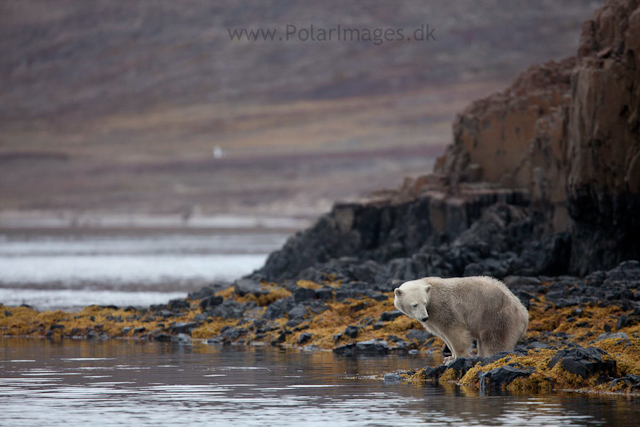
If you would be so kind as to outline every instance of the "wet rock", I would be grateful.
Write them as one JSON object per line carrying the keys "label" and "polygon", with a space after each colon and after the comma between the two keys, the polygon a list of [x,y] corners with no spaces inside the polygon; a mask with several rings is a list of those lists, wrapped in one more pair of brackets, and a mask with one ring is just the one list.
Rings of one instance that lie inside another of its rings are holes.
{"label": "wet rock", "polygon": [[305,319],[299,318],[295,318],[288,320],[285,324],[285,326],[290,328],[294,328],[301,324],[304,320]]}
{"label": "wet rock", "polygon": [[403,315],[403,313],[398,310],[393,310],[391,311],[383,312],[380,317],[380,321],[385,322],[392,321],[399,317]]}
{"label": "wet rock", "polygon": [[236,340],[244,335],[248,332],[247,329],[235,327],[226,326],[222,328],[220,332],[222,337],[228,340]]}
{"label": "wet rock", "polygon": [[374,339],[372,340],[346,344],[332,349],[335,354],[346,356],[363,355],[385,355],[389,353],[389,347],[386,341],[379,341]]}
{"label": "wet rock", "polygon": [[452,369],[456,371],[458,377],[462,376],[470,369],[483,359],[479,357],[467,357],[469,358],[458,357],[447,365],[447,369]]}
{"label": "wet rock", "polygon": [[188,333],[190,334],[197,326],[198,325],[194,322],[179,322],[169,327],[169,331],[176,334],[183,333]]}
{"label": "wet rock", "polygon": [[550,345],[536,341],[533,342],[528,344],[527,347],[529,349],[548,349]]}
{"label": "wet rock", "polygon": [[316,299],[316,291],[312,289],[302,288],[297,288],[293,293],[294,301],[296,304],[307,301]]}
{"label": "wet rock", "polygon": [[406,335],[408,339],[415,340],[419,343],[421,344],[425,342],[429,339],[433,337],[433,335],[429,332],[425,330],[421,329],[412,329],[408,331]]}
{"label": "wet rock", "polygon": [[601,341],[607,339],[622,339],[629,342],[629,338],[627,334],[623,332],[618,332],[616,333],[604,333],[599,335],[596,339],[596,341]]}
{"label": "wet rock", "polygon": [[184,333],[181,333],[173,337],[172,341],[177,342],[183,344],[190,343],[191,341],[191,337],[188,335]]}
{"label": "wet rock", "polygon": [[426,379],[435,380],[439,379],[442,374],[446,371],[447,367],[447,366],[443,364],[435,367],[425,367],[421,373],[422,377]]}
{"label": "wet rock", "polygon": [[209,296],[202,298],[198,305],[203,311],[206,311],[214,307],[223,303],[224,299],[223,297],[219,296]]}
{"label": "wet rock", "polygon": [[182,299],[173,299],[175,300],[170,300],[168,304],[167,304],[169,309],[173,311],[176,310],[181,310],[190,308],[190,305],[186,300]]}
{"label": "wet rock", "polygon": [[283,318],[294,306],[294,300],[292,296],[290,297],[282,298],[270,304],[265,311],[262,317],[266,319],[273,320],[279,318]]}
{"label": "wet rock", "polygon": [[330,300],[333,296],[333,292],[332,288],[326,286],[315,290],[315,297],[320,300]]}
{"label": "wet rock", "polygon": [[612,381],[611,386],[612,388],[617,386],[620,382],[624,382],[626,386],[630,387],[632,391],[636,391],[640,389],[640,375],[631,375],[631,374],[621,378],[618,378]]}
{"label": "wet rock", "polygon": [[594,374],[610,376],[614,376],[616,369],[616,364],[615,360],[609,359],[605,359],[608,353],[598,348],[588,347],[586,348],[576,348],[568,350],[560,350],[549,363],[549,367],[552,368],[558,363],[568,372],[581,376],[585,378]]}
{"label": "wet rock", "polygon": [[349,357],[350,356],[354,356],[356,353],[356,344],[354,343],[350,343],[340,346],[339,346],[333,349],[333,353],[340,355]]}
{"label": "wet rock", "polygon": [[172,336],[165,333],[161,333],[153,336],[153,339],[160,342],[171,342],[172,340]]}
{"label": "wet rock", "polygon": [[356,343],[356,352],[359,354],[372,354],[379,355],[388,354],[389,350],[389,347],[386,341],[380,341],[373,339],[374,340],[362,341]]}
{"label": "wet rock", "polygon": [[525,288],[523,289],[530,290],[535,288],[541,284],[541,280],[537,277],[521,276],[509,276],[504,278],[504,282],[506,286],[510,288],[512,291]]}
{"label": "wet rock", "polygon": [[484,267],[477,263],[469,263],[465,268],[463,274],[464,277],[468,277],[477,276],[483,275],[484,271]]}
{"label": "wet rock", "polygon": [[206,313],[203,313],[196,315],[193,320],[198,324],[201,324],[209,319],[209,315]]}
{"label": "wet rock", "polygon": [[259,282],[249,279],[238,279],[234,284],[234,292],[240,296],[244,296],[248,294],[251,294],[257,297],[268,294],[270,292],[263,288]]}
{"label": "wet rock", "polygon": [[533,368],[529,369],[519,369],[513,366],[509,365],[497,368],[484,373],[480,377],[480,391],[483,393],[491,389],[497,389],[507,385],[517,378],[530,376],[533,372]]}
{"label": "wet rock", "polygon": [[163,309],[162,311],[161,309],[159,313],[164,319],[169,318],[174,316],[174,314],[172,311],[166,310]]}
{"label": "wet rock", "polygon": [[311,340],[312,336],[312,334],[306,332],[302,332],[304,333],[301,333],[297,341],[298,345],[302,345]]}
{"label": "wet rock", "polygon": [[242,318],[245,310],[255,307],[255,303],[250,303],[244,304],[236,302],[231,299],[227,299],[222,303],[216,306],[212,309],[207,312],[208,316],[213,317],[220,317],[224,319],[233,319]]}
{"label": "wet rock", "polygon": [[621,315],[618,320],[616,324],[616,329],[619,330],[631,325],[634,323],[632,319],[625,315]]}
{"label": "wet rock", "polygon": [[485,358],[480,362],[481,366],[485,366],[504,358],[510,358],[506,360],[508,362],[512,356],[526,356],[528,352],[516,351],[511,352],[505,351],[499,352],[491,356]]}
{"label": "wet rock", "polygon": [[293,309],[289,310],[288,315],[290,319],[303,319],[308,313],[307,307],[303,304],[301,303],[291,308]]}
{"label": "wet rock", "polygon": [[214,289],[210,287],[203,287],[199,290],[188,294],[187,298],[191,300],[199,300],[208,297],[213,296],[214,292]]}
{"label": "wet rock", "polygon": [[355,326],[349,326],[344,330],[343,335],[347,336],[351,338],[356,338],[358,334],[358,328]]}
{"label": "wet rock", "polygon": [[584,280],[585,285],[589,287],[599,287],[603,284],[606,279],[607,275],[605,271],[595,271],[586,276]]}
{"label": "wet rock", "polygon": [[640,280],[640,262],[633,260],[635,261],[626,261],[621,263],[616,267],[606,273],[606,279],[603,284],[606,287],[620,287],[632,283],[637,284]]}
{"label": "wet rock", "polygon": [[144,327],[135,327],[137,328],[133,329],[134,334],[138,334],[142,333],[146,331],[146,328]]}
{"label": "wet rock", "polygon": [[449,347],[445,344],[442,348],[440,352],[442,357],[445,358],[453,355]]}
{"label": "wet rock", "polygon": [[400,381],[401,379],[400,375],[396,373],[387,373],[389,374],[385,374],[383,379],[385,383],[396,383]]}

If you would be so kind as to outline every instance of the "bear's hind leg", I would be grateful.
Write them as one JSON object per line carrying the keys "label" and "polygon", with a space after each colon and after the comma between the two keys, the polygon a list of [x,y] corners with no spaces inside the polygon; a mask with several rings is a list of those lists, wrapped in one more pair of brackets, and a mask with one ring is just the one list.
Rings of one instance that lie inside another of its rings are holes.
{"label": "bear's hind leg", "polygon": [[512,343],[508,336],[500,331],[492,331],[481,333],[478,342],[479,350],[478,355],[483,358],[488,357],[500,352],[507,351],[513,351],[517,339]]}

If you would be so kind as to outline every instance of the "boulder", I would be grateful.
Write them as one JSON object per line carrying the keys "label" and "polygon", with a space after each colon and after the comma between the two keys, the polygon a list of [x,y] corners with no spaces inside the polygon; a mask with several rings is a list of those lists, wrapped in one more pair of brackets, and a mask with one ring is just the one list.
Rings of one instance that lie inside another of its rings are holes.
{"label": "boulder", "polygon": [[558,363],[568,372],[581,376],[585,378],[592,375],[609,376],[614,376],[616,371],[616,362],[607,355],[606,351],[593,347],[586,348],[577,348],[566,350],[560,350],[549,363],[549,367],[552,368]]}
{"label": "boulder", "polygon": [[527,369],[521,369],[508,365],[502,367],[496,368],[480,375],[480,390],[482,394],[492,389],[499,389],[509,384],[517,378],[526,377],[530,376],[533,372],[533,368]]}

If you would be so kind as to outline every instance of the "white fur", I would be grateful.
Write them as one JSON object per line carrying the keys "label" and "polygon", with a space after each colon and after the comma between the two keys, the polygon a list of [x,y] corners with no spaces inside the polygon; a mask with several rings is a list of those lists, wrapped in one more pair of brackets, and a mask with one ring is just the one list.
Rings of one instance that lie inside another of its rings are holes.
{"label": "white fur", "polygon": [[469,357],[472,343],[475,338],[479,357],[487,357],[501,351],[512,351],[520,338],[524,337],[528,324],[528,312],[517,297],[499,280],[483,276],[445,279],[432,277],[406,282],[396,289],[394,304],[401,312],[418,321],[430,332],[444,340],[453,355],[445,359],[445,363],[449,363],[459,357]]}

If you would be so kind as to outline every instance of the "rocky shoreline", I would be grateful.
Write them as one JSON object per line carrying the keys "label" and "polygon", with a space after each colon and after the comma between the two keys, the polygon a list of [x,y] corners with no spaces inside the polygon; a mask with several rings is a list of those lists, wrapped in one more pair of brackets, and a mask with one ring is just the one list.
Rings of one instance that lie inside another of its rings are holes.
{"label": "rocky shoreline", "polygon": [[[38,312],[27,306],[16,307],[0,306],[0,333],[4,336],[46,337],[52,339],[102,339],[121,338],[185,343],[198,338],[210,344],[262,345],[298,347],[307,350],[330,350],[341,357],[382,356],[392,353],[430,353],[438,358],[445,349],[441,340],[422,329],[421,325],[394,309],[392,288],[398,284],[373,285],[362,282],[323,281],[319,283],[307,280],[287,281],[282,285],[241,278],[229,287],[218,286],[206,287],[181,299],[143,309],[132,307],[89,306],[77,313],[57,311]],[[571,390],[639,394],[640,388],[640,262],[628,261],[609,271],[597,271],[582,279],[569,276],[508,276],[504,281],[529,309],[530,323],[527,335],[513,353],[495,355],[488,358],[460,358],[448,366],[425,367],[415,371],[380,374],[387,381],[435,381],[473,387],[487,393],[497,389],[532,392]]]}
{"label": "rocky shoreline", "polygon": [[607,1],[584,26],[578,56],[558,63],[552,62],[526,70],[506,91],[475,102],[455,120],[453,143],[438,161],[433,174],[410,178],[397,190],[379,191],[367,200],[337,204],[311,227],[291,237],[281,249],[271,254],[263,268],[229,286],[212,285],[181,299],[147,308],[88,307],[78,313],[50,312],[39,313],[28,307],[0,307],[0,334],[8,336],[91,338],[131,338],[161,341],[188,341],[200,338],[210,343],[295,346],[310,350],[328,350],[345,357],[427,352],[439,355],[443,348],[442,341],[423,330],[420,324],[394,310],[392,292],[401,282],[427,276],[449,277],[486,275],[502,279],[529,309],[530,321],[526,338],[513,353],[495,355],[486,359],[459,359],[450,365],[384,375],[385,380],[436,381],[474,387],[486,393],[498,388],[531,393],[555,389],[640,394],[640,272],[638,236],[640,232],[640,79],[640,7],[635,0]]}

